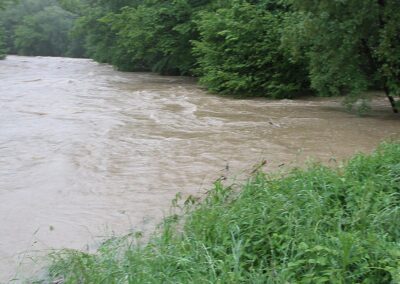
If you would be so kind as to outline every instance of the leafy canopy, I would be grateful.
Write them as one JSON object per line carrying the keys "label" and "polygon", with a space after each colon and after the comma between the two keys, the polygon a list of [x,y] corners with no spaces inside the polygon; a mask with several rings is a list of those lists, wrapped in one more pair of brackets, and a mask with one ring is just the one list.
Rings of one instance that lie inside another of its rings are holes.
{"label": "leafy canopy", "polygon": [[[400,93],[400,1],[394,0],[347,0],[339,1],[321,0],[317,1],[309,0],[289,0],[294,9],[297,21],[293,21],[294,26],[289,29],[287,35],[294,51],[302,50],[309,60],[309,71],[312,87],[322,96],[340,95],[348,95],[356,98],[368,89],[374,88],[383,89],[391,100]],[[392,104],[394,111],[396,106]]]}

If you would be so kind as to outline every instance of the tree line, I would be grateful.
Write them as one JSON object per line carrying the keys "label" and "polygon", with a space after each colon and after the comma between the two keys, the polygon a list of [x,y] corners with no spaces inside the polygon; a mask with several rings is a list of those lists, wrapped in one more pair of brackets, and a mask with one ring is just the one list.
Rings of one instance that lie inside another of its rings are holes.
{"label": "tree line", "polygon": [[360,99],[367,100],[366,91],[372,89],[383,90],[388,98],[393,110],[397,112],[400,93],[400,1],[395,0],[196,0],[22,0],[9,6],[1,13],[0,43],[0,54],[7,48],[9,53],[37,55],[88,57],[100,62],[109,63],[124,71],[151,71],[166,75],[185,75],[198,77],[201,85],[216,93],[245,96],[263,96],[273,98],[291,98],[304,94],[331,96],[344,95],[349,105]]}

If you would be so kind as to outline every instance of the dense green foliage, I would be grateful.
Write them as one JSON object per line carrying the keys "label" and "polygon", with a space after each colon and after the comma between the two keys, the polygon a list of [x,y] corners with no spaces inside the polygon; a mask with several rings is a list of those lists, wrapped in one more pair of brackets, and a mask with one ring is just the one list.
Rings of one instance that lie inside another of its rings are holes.
{"label": "dense green foliage", "polygon": [[[190,43],[192,28],[190,21],[192,7],[185,1],[168,1],[154,5],[140,5],[134,8],[124,8],[121,13],[112,18],[108,18],[107,22],[111,22],[112,28],[116,33],[118,38],[118,44],[125,50],[135,69],[149,69],[164,74],[190,74],[192,68],[194,63],[194,59],[191,53],[191,47]],[[138,27],[132,30],[131,27]]]}
{"label": "dense green foliage", "polygon": [[272,11],[243,1],[233,1],[232,5],[213,11],[202,13],[197,21],[200,37],[194,44],[194,52],[197,56],[199,65],[198,71],[201,77],[200,82],[213,91],[221,93],[266,96],[277,98],[291,97],[297,93],[304,92],[308,89],[308,83],[306,69],[300,64],[293,64],[280,45],[280,40],[282,36],[282,24],[285,10],[276,8]]}
{"label": "dense green foliage", "polygon": [[[101,62],[108,62],[123,70],[151,70],[162,74],[185,75],[196,75],[201,78],[200,82],[210,90],[219,93],[276,97],[291,97],[299,93],[308,92],[309,86],[305,61],[293,62],[288,53],[280,44],[283,29],[281,27],[287,6],[275,4],[271,1],[263,1],[252,4],[244,1],[177,0],[173,1],[147,0],[121,3],[117,1],[107,2],[95,1],[96,5],[91,1],[80,2],[80,17],[75,23],[72,34],[76,39],[80,38],[86,50],[86,55]],[[62,0],[63,7],[75,13],[77,2]]]}
{"label": "dense green foliage", "polygon": [[5,40],[5,32],[3,28],[3,27],[0,26],[0,59],[3,59],[5,57],[6,53]]}
{"label": "dense green foliage", "polygon": [[292,0],[294,9],[297,13],[297,28],[292,29],[298,34],[292,38],[292,44],[305,52],[309,60],[309,70],[312,86],[321,95],[343,95],[357,96],[370,88],[384,89],[391,100],[400,94],[400,1],[394,0],[361,0],[341,1],[319,0],[317,5],[313,0]]}
{"label": "dense green foliage", "polygon": [[[72,33],[73,37],[82,41],[86,51],[86,55],[99,61],[110,63],[123,70],[151,70],[162,74],[185,75],[192,74],[195,61],[192,51],[191,40],[195,38],[197,34],[196,28],[192,20],[192,15],[202,7],[207,1],[188,1],[184,0],[174,1],[161,1],[146,0],[142,1],[130,1],[130,6],[122,7],[127,2],[112,1],[104,5],[98,2],[96,6],[90,5],[90,1],[81,1],[81,16],[75,23]],[[64,8],[74,12],[75,5],[71,5],[70,1],[61,1]]]}
{"label": "dense green foliage", "polygon": [[63,56],[68,53],[70,43],[69,36],[69,32],[74,21],[75,16],[61,8],[56,0],[22,0],[10,6],[4,11],[0,12],[0,22],[6,31],[5,36],[5,44],[10,54],[32,55]]}
{"label": "dense green foliage", "polygon": [[59,7],[55,6],[49,6],[32,16],[25,17],[22,23],[16,27],[15,34],[15,42],[14,40],[15,48],[19,54],[28,55],[36,55],[59,56],[65,55],[68,49],[68,33],[72,22],[70,17],[66,14],[66,12]]}
{"label": "dense green foliage", "polygon": [[[5,42],[6,38],[6,36],[4,28],[1,22],[0,23],[0,59],[4,59],[7,51]],[[5,9],[6,5],[10,3],[9,2],[8,0],[0,0],[0,11],[3,9]]]}
{"label": "dense green foliage", "polygon": [[259,174],[249,180],[240,191],[218,183],[203,201],[198,202],[188,199],[182,220],[177,215],[166,219],[160,231],[144,246],[135,245],[135,237],[111,239],[102,245],[96,255],[70,250],[54,254],[50,270],[51,279],[63,279],[63,283],[399,283],[400,276],[400,144],[382,144],[372,155],[357,155],[345,165],[335,169],[314,165],[305,170],[296,169],[280,178]]}

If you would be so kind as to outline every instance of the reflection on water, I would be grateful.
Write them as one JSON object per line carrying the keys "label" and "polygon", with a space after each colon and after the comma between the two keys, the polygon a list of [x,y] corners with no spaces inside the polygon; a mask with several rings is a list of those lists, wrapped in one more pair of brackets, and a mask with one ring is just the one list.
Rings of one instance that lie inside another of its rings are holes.
{"label": "reflection on water", "polygon": [[375,111],[369,117],[361,118],[345,112],[335,100],[272,101],[262,100],[237,100],[209,95],[198,88],[192,79],[173,77],[162,77],[145,73],[122,73],[89,60],[57,58],[35,58],[11,56],[0,65],[0,282],[14,275],[19,263],[29,263],[22,270],[32,266],[29,256],[37,250],[66,247],[84,249],[86,244],[95,244],[98,237],[138,230],[148,230],[167,212],[171,200],[177,192],[195,194],[206,188],[228,168],[231,176],[239,175],[260,160],[267,159],[265,170],[273,170],[284,163],[286,168],[309,156],[325,162],[346,157],[357,151],[371,151],[383,138],[399,137],[400,129],[399,119],[391,113],[386,100],[377,100],[374,104]]}

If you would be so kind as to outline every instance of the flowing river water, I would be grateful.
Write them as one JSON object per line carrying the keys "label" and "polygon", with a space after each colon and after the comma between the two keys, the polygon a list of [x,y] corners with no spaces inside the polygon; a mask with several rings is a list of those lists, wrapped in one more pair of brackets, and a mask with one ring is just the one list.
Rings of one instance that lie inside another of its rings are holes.
{"label": "flowing river water", "polygon": [[345,112],[338,99],[312,99],[272,101],[260,99],[241,100],[210,95],[198,87],[193,79],[178,77],[163,77],[146,73],[124,73],[113,70],[110,66],[83,59],[10,56],[0,63],[0,282],[8,283],[12,277],[32,273],[36,255],[52,249],[63,248],[87,249],[108,235],[149,230],[167,214],[171,201],[178,191],[184,195],[199,194],[211,186],[212,181],[223,175],[234,177],[244,176],[257,162],[266,159],[265,172],[300,164],[309,156],[328,164],[359,151],[371,151],[382,139],[399,138],[400,125],[398,116],[392,114],[385,99],[378,99],[373,102],[373,112],[365,118]]}

